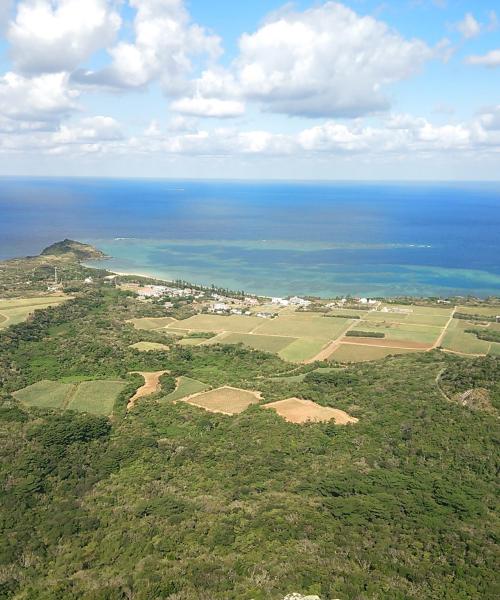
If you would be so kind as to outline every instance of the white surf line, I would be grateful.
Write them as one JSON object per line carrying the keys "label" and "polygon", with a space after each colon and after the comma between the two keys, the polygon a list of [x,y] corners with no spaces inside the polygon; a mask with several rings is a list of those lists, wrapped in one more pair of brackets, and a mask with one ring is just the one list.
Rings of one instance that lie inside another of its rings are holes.
{"label": "white surf line", "polygon": [[432,349],[434,349],[441,345],[442,341],[443,340],[449,326],[453,320],[455,312],[457,311],[457,307],[455,306],[445,326],[440,335],[432,347]]}

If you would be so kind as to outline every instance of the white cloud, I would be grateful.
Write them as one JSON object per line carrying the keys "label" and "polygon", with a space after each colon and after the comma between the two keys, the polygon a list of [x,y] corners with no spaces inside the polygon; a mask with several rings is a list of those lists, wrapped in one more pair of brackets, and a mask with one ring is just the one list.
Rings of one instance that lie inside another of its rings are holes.
{"label": "white cloud", "polygon": [[361,17],[349,8],[337,2],[328,3],[302,12],[287,10],[274,15],[256,33],[243,35],[240,40],[240,55],[234,65],[241,92],[244,96],[261,102],[266,110],[294,115],[315,116],[356,116],[387,108],[390,104],[383,90],[390,83],[407,78],[419,72],[421,66],[435,54],[422,40],[407,40],[380,21],[369,16]]}
{"label": "white cloud", "polygon": [[500,131],[500,105],[498,105],[485,110],[481,114],[480,118],[480,122],[482,127],[487,130]]}
{"label": "white cloud", "polygon": [[7,38],[11,45],[11,55],[17,69],[27,73],[49,73],[73,70],[96,51],[112,42],[121,25],[120,15],[113,9],[113,2],[109,3],[105,0],[22,0],[17,7],[17,14],[7,30]]}
{"label": "white cloud", "polygon": [[190,22],[190,17],[184,6],[183,0],[129,0],[129,4],[136,9],[134,24],[135,38],[133,42],[121,41],[109,50],[112,61],[111,65],[98,72],[82,71],[75,74],[75,80],[83,83],[121,88],[136,88],[144,86],[155,79],[159,78],[167,92],[177,94],[186,90],[186,78],[193,68],[192,58],[198,55],[206,55],[214,60],[221,52],[219,38],[206,32],[204,28]]}
{"label": "white cloud", "polygon": [[0,78],[0,114],[9,118],[27,121],[57,121],[63,116],[77,109],[76,101],[78,97],[78,92],[68,89],[68,76],[63,73],[55,73],[40,75],[32,78],[28,78],[12,72],[8,72]]}
{"label": "white cloud", "polygon": [[224,118],[241,116],[245,111],[244,104],[238,101],[232,100],[223,100],[216,98],[204,98],[199,96],[190,98],[182,98],[173,102],[170,107],[176,112],[191,116]]}
{"label": "white cloud", "polygon": [[500,67],[500,49],[496,49],[498,50],[493,50],[488,53],[484,55],[473,55],[466,58],[466,63],[471,65],[475,65],[484,66],[489,68],[493,68]]}
{"label": "white cloud", "polygon": [[10,12],[13,5],[13,0],[0,0],[0,33],[2,33],[9,19]]}
{"label": "white cloud", "polygon": [[464,19],[456,24],[457,30],[462,34],[464,38],[469,39],[478,36],[481,32],[481,25],[474,17],[471,13],[467,13],[464,17]]}
{"label": "white cloud", "polygon": [[78,123],[73,125],[61,125],[60,129],[54,134],[53,139],[54,143],[59,144],[71,144],[92,143],[106,141],[114,141],[123,139],[123,134],[121,126],[114,118],[105,116],[96,116],[83,119]]}

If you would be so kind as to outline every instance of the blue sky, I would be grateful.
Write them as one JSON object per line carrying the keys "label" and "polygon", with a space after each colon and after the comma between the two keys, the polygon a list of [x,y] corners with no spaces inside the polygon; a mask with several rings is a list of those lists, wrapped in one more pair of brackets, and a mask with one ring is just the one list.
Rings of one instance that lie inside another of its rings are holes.
{"label": "blue sky", "polygon": [[0,0],[0,175],[78,175],[192,178],[309,179],[499,179],[500,167],[500,16],[496,0],[346,0],[342,2],[256,0],[239,4],[225,0]]}

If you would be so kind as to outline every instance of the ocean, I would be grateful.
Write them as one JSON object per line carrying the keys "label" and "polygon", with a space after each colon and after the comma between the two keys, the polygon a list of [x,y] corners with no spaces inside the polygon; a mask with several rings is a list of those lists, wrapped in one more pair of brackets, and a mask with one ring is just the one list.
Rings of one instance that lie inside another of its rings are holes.
{"label": "ocean", "polygon": [[100,263],[111,270],[141,273],[269,295],[313,295],[327,297],[342,295],[383,296],[410,295],[500,295],[500,183],[312,183],[86,179],[0,178],[0,259],[39,253],[44,246],[67,237],[93,244],[113,258]]}

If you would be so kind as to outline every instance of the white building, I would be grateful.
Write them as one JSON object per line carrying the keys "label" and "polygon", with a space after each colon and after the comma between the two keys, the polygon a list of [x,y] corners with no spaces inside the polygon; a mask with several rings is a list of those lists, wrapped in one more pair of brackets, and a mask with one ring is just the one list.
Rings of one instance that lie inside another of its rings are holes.
{"label": "white building", "polygon": [[288,306],[290,302],[287,300],[283,298],[278,297],[274,297],[270,299],[272,304],[276,304],[282,306]]}
{"label": "white building", "polygon": [[296,306],[305,307],[310,305],[311,301],[295,296],[291,298],[290,297],[289,303]]}

